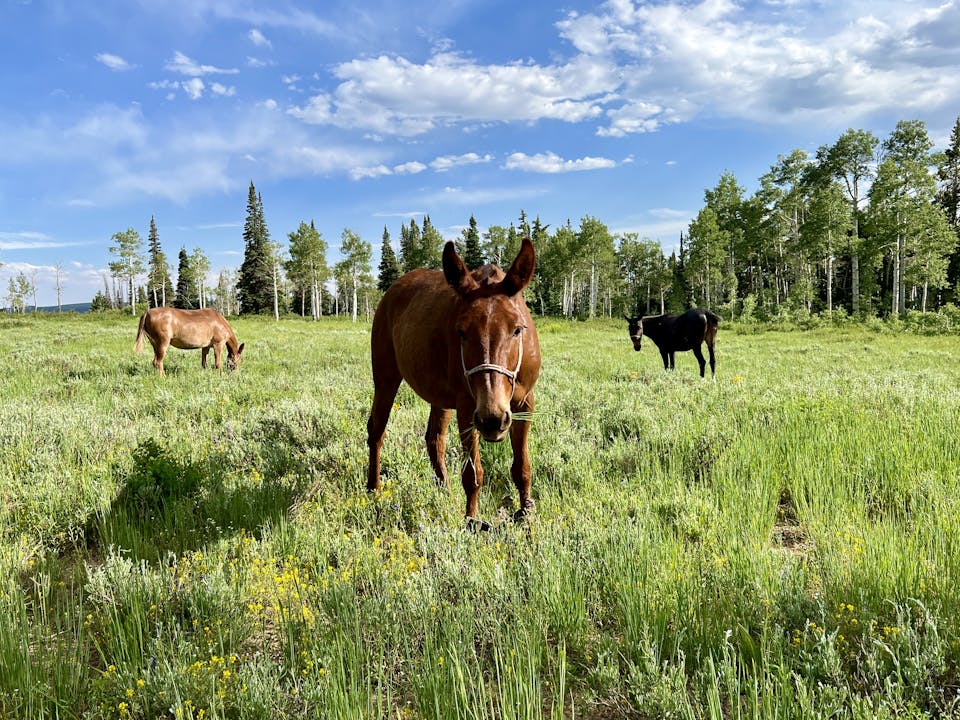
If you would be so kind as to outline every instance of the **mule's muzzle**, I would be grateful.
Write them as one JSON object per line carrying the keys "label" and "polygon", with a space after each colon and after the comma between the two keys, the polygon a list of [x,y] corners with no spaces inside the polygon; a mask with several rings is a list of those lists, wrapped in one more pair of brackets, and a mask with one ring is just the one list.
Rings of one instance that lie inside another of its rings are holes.
{"label": "mule's muzzle", "polygon": [[640,351],[642,343],[642,337],[631,337],[635,352],[636,351]]}
{"label": "mule's muzzle", "polygon": [[512,422],[512,416],[509,410],[501,415],[494,415],[481,417],[479,413],[475,413],[473,419],[474,426],[484,440],[490,442],[500,442],[505,438]]}

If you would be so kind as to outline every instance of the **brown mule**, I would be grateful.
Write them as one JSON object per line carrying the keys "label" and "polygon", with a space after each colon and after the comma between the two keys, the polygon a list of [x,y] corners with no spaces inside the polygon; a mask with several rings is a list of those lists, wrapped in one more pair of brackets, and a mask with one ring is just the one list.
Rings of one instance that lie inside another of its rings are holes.
{"label": "brown mule", "polygon": [[202,349],[202,367],[206,368],[208,351],[213,348],[217,371],[221,370],[221,357],[223,349],[227,348],[227,364],[230,369],[239,369],[244,345],[237,343],[237,338],[225,318],[215,309],[186,310],[166,307],[158,307],[147,310],[141,317],[134,350],[138,353],[142,352],[144,336],[148,338],[153,346],[155,355],[153,363],[159,374],[164,375],[163,361],[169,345],[182,349]]}
{"label": "brown mule", "polygon": [[[372,326],[371,347],[374,394],[368,425],[369,464],[367,490],[380,488],[380,452],[390,412],[401,380],[432,406],[425,435],[428,453],[438,484],[449,485],[445,461],[446,431],[455,410],[465,459],[460,477],[466,496],[466,518],[475,518],[483,479],[478,438],[498,443],[509,434],[513,453],[511,476],[519,494],[518,520],[534,507],[530,494],[531,468],[527,444],[530,414],[534,408],[534,388],[542,361],[536,329],[522,294],[535,270],[535,250],[527,237],[507,272],[492,264],[469,272],[450,241],[443,250],[443,272],[423,269],[411,271],[396,281],[387,291],[377,307]],[[528,413],[523,420],[512,418],[515,412]]]}

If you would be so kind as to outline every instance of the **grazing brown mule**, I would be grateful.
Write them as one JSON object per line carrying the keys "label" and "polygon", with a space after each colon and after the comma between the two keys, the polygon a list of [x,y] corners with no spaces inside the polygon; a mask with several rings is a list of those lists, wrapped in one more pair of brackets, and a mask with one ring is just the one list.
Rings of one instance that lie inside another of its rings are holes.
{"label": "grazing brown mule", "polygon": [[479,492],[484,476],[480,461],[479,438],[495,443],[510,435],[513,454],[511,477],[519,493],[519,508],[513,518],[520,521],[534,505],[530,495],[531,469],[527,444],[530,416],[514,421],[513,412],[533,413],[534,405],[533,387],[540,371],[541,359],[537,332],[522,294],[535,270],[535,250],[528,237],[507,272],[492,264],[469,272],[451,241],[443,248],[443,272],[423,269],[411,271],[395,281],[379,302],[372,325],[371,349],[374,395],[368,423],[369,465],[367,487],[370,491],[380,488],[380,452],[391,408],[402,380],[432,406],[426,432],[427,451],[438,484],[449,486],[445,461],[446,431],[455,409],[465,459],[460,477],[466,496],[466,518],[476,518]]}
{"label": "grazing brown mule", "polygon": [[134,350],[138,353],[142,352],[144,336],[148,338],[154,349],[153,365],[162,377],[164,373],[163,361],[169,345],[182,349],[202,349],[202,367],[206,369],[208,352],[213,347],[217,371],[221,369],[221,358],[223,347],[227,348],[227,364],[230,369],[239,369],[244,345],[237,343],[237,338],[225,318],[215,309],[186,310],[166,307],[158,307],[147,310],[141,317]]}

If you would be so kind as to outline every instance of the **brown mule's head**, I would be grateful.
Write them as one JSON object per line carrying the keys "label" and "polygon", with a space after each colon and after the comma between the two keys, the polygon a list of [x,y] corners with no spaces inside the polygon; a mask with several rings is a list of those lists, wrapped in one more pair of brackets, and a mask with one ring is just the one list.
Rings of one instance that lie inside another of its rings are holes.
{"label": "brown mule's head", "polygon": [[533,276],[535,267],[535,251],[531,241],[524,237],[519,253],[505,273],[495,268],[491,272],[489,267],[475,276],[467,268],[457,253],[453,242],[447,242],[443,252],[443,271],[447,281],[461,299],[455,311],[454,324],[459,343],[460,363],[466,385],[476,404],[472,423],[483,439],[494,443],[503,440],[512,424],[511,401],[522,361],[526,318],[521,292]]}
{"label": "brown mule's head", "polygon": [[241,364],[243,349],[244,351],[244,345],[242,342],[238,347],[235,353],[228,342],[227,347],[227,365],[230,370],[239,370]]}
{"label": "brown mule's head", "polygon": [[624,318],[628,323],[628,329],[630,337],[634,347],[635,351],[641,350],[643,335],[643,325],[641,317],[629,317],[624,314]]}

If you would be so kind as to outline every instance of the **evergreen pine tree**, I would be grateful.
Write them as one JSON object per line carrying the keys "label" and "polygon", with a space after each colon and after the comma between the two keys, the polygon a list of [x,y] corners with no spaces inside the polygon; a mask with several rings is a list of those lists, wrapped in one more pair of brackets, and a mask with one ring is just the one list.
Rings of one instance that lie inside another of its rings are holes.
{"label": "evergreen pine tree", "polygon": [[[938,169],[938,178],[940,182],[940,189],[938,195],[938,201],[943,208],[950,224],[956,233],[960,236],[960,118],[958,118],[951,133],[948,147],[942,154]],[[960,303],[960,244],[951,255],[947,272],[947,281],[952,289],[948,292],[954,303]]]}
{"label": "evergreen pine tree", "polygon": [[148,240],[148,280],[147,291],[149,307],[165,306],[167,302],[167,293],[172,290],[172,286],[167,258],[161,247],[155,218],[151,216]]}
{"label": "evergreen pine tree", "polygon": [[396,256],[392,248],[390,241],[390,235],[388,230],[385,225],[382,238],[381,259],[378,268],[378,282],[377,287],[381,292],[385,292],[400,275],[400,267]]}
{"label": "evergreen pine tree", "polygon": [[193,298],[195,290],[194,275],[191,265],[190,257],[183,246],[178,255],[178,276],[176,290],[176,296],[174,302],[174,307],[184,309],[193,309],[195,306]]}
{"label": "evergreen pine tree", "polygon": [[480,267],[486,262],[481,248],[480,237],[475,217],[471,215],[468,228],[464,229],[462,233],[463,237],[463,261],[469,269],[474,269]]}
{"label": "evergreen pine tree", "polygon": [[415,219],[411,217],[409,227],[402,228],[401,235],[401,262],[403,273],[426,266],[422,264],[421,245],[421,234],[420,229]]}
{"label": "evergreen pine tree", "polygon": [[247,212],[243,235],[245,246],[244,260],[240,268],[237,286],[237,292],[240,305],[239,314],[251,314],[268,313],[273,311],[274,272],[272,255],[269,243],[269,233],[264,219],[262,199],[251,180],[248,193]]}

